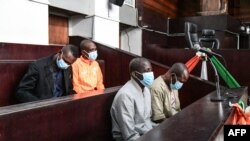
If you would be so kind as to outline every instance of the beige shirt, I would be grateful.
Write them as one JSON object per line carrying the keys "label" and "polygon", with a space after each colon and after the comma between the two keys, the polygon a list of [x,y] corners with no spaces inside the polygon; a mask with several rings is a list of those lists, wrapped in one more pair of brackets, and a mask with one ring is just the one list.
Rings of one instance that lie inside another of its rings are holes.
{"label": "beige shirt", "polygon": [[162,77],[160,75],[158,78],[154,80],[153,84],[150,89],[152,98],[151,103],[152,101],[152,120],[154,121],[166,118],[168,118],[174,115],[180,111],[180,103],[179,99],[178,92],[177,90],[173,90],[171,91],[164,81]]}

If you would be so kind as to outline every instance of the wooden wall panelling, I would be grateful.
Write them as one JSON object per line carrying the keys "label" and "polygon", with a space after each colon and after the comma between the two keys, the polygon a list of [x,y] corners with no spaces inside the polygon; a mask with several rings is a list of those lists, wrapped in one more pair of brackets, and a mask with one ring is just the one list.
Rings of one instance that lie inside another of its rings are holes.
{"label": "wooden wall panelling", "polygon": [[[220,40],[220,49],[228,49],[232,48],[237,49],[237,39],[236,35],[228,33],[227,30],[237,33],[241,33],[240,28],[241,24],[239,20],[236,19],[231,16],[225,15],[214,15],[212,16],[200,16],[190,17],[171,19],[169,21],[169,32],[172,33],[184,33],[184,24],[186,21],[191,22],[197,24],[199,37],[200,36],[201,36],[202,29],[213,29],[217,32],[215,36]],[[169,38],[169,42],[171,46],[176,44],[178,48],[179,47],[180,43],[184,43],[183,48],[187,46],[184,36],[182,38],[176,37],[180,39],[178,42],[178,40]]]}
{"label": "wooden wall panelling", "polygon": [[192,16],[196,16],[198,14],[196,13],[200,11],[200,0],[144,0],[144,7],[152,10],[157,13],[173,18],[184,17]]}
{"label": "wooden wall panelling", "polygon": [[201,11],[200,10],[200,0],[178,0],[177,7],[178,11],[177,9],[177,17],[175,18],[184,17],[197,16],[197,12]]}
{"label": "wooden wall panelling", "polygon": [[4,43],[0,43],[0,68],[1,68],[0,72],[1,76],[0,78],[1,82],[0,91],[0,106],[4,106],[9,105],[17,103],[16,102],[14,98],[14,94],[16,90],[16,88],[27,69],[30,63],[39,58],[41,58],[56,53],[60,50],[62,46],[46,45],[36,45],[26,44]]}
{"label": "wooden wall panelling", "polygon": [[59,52],[62,47],[63,46],[57,45],[39,45],[25,44],[7,43],[0,42],[0,60],[32,60],[47,56],[48,55],[53,54]]}
{"label": "wooden wall panelling", "polygon": [[142,26],[147,25],[148,27],[146,28],[151,29],[159,31],[166,32],[167,30],[167,25],[168,19],[169,17],[165,15],[160,14],[156,12],[151,9],[144,7],[143,14],[143,25],[140,26]]}
{"label": "wooden wall panelling", "polygon": [[158,44],[167,45],[168,43],[168,37],[166,35],[157,33],[144,30],[142,32],[142,54],[143,56],[144,48],[144,47],[148,45],[149,44]]}
{"label": "wooden wall panelling", "polygon": [[26,103],[15,105],[3,107],[0,108],[1,113],[0,116],[0,120],[1,126],[0,131],[1,135],[0,138],[1,141],[47,141],[78,141],[82,140],[87,141],[113,141],[111,129],[112,129],[110,112],[110,108],[114,97],[120,87],[114,87],[105,90],[104,92],[93,92],[82,94],[73,95],[65,96],[58,98],[51,99]]}
{"label": "wooden wall panelling", "polygon": [[[184,33],[184,22],[187,21],[195,23],[198,25],[198,32],[200,36],[202,29],[206,28],[211,29],[216,29],[216,38],[220,39],[221,44],[221,48],[237,48],[237,38],[235,35],[224,32],[228,30],[235,32],[240,32],[240,28],[241,22],[231,16],[225,15],[203,16],[199,16],[179,18],[168,18],[170,17],[161,13],[157,12],[157,10],[152,8],[148,8],[144,4],[142,13],[143,13],[141,24],[141,26],[149,26],[146,28],[153,30],[152,32],[143,30],[142,39],[142,47],[144,47],[148,44],[156,44],[169,45],[165,47],[174,48],[183,48],[188,47],[184,36],[179,36],[181,35],[175,36],[170,36],[164,35],[164,33],[174,34],[177,33]],[[151,1],[151,4],[159,2],[161,1]],[[186,2],[187,5],[191,5],[195,7],[194,5],[190,4],[190,2]],[[181,7],[182,6],[180,3],[176,3]],[[160,31],[162,34],[154,31]],[[146,3],[147,3],[147,1],[143,1]]]}
{"label": "wooden wall panelling", "polygon": [[144,6],[155,11],[156,12],[160,13],[164,15],[166,15],[170,17],[176,17],[177,15],[177,2],[179,1],[175,0],[144,0]]}
{"label": "wooden wall panelling", "polygon": [[32,61],[1,61],[0,59],[0,70],[1,78],[0,78],[2,82],[1,81],[0,92],[0,107],[9,105],[16,104],[17,103],[15,99],[14,95],[16,91],[16,88],[18,85],[25,72],[26,72],[29,65]]}
{"label": "wooden wall panelling", "polygon": [[[250,55],[250,50],[242,50],[228,49],[224,50],[212,50],[222,55],[226,62],[226,66],[221,58],[218,58],[220,61],[227,69],[241,86],[246,86],[250,87],[250,81],[247,77],[250,71],[250,67],[245,64],[248,64],[248,58]],[[194,56],[196,52],[194,50],[188,49],[168,49],[164,47],[161,47],[161,45],[148,45],[145,49],[144,55],[145,57],[163,64],[167,65],[171,65],[176,62],[180,62],[185,63]],[[208,70],[208,77],[210,81],[215,82],[214,77],[214,71],[209,63],[207,64]],[[196,76],[200,76],[201,68],[201,61],[198,65],[191,73],[192,74]],[[226,86],[225,82],[220,77],[220,84]]]}
{"label": "wooden wall panelling", "polygon": [[49,18],[49,44],[66,44],[69,42],[69,38],[68,35],[69,37],[68,29],[69,31],[68,22],[68,18],[64,17],[57,16],[55,15],[51,15],[50,13]]}

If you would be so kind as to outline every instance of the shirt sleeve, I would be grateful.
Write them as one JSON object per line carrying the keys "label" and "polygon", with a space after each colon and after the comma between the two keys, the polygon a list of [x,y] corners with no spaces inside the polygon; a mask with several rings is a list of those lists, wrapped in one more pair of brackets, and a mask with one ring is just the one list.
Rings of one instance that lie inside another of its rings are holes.
{"label": "shirt sleeve", "polygon": [[97,81],[97,87],[96,85],[97,90],[101,90],[105,89],[103,82],[103,77],[102,72],[100,68],[99,64],[96,65],[98,65],[97,78],[98,76]]}
{"label": "shirt sleeve", "polygon": [[27,72],[22,79],[17,89],[16,95],[15,95],[18,100],[18,101],[23,102],[28,102],[32,101],[39,100],[37,96],[35,95],[34,90],[36,86],[36,84],[39,78],[39,72],[37,67],[35,63],[32,63],[29,68]]}
{"label": "shirt sleeve", "polygon": [[117,100],[117,104],[113,113],[115,114],[115,118],[122,134],[123,139],[126,141],[133,141],[140,137],[140,135],[135,129],[135,125],[134,118],[135,114],[133,100],[128,96],[124,94],[121,94],[119,98]]}
{"label": "shirt sleeve", "polygon": [[152,110],[152,120],[155,121],[159,120],[164,119],[166,118],[164,112],[164,100],[162,92],[160,92],[152,88],[151,88],[150,92],[151,91],[152,100],[151,98]]}
{"label": "shirt sleeve", "polygon": [[81,90],[81,86],[80,88],[81,85],[78,80],[79,80],[79,68],[77,63],[76,62],[72,64],[73,80],[72,81],[73,85],[73,89],[77,94],[82,93],[83,93]]}

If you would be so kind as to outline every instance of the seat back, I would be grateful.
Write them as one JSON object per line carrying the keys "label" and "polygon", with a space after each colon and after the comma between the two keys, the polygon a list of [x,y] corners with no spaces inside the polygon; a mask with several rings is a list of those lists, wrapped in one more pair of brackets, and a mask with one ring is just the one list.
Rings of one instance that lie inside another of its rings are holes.
{"label": "seat back", "polygon": [[197,30],[197,25],[193,23],[189,22],[185,22],[185,38],[188,43],[189,47],[194,48],[194,44],[199,44]]}
{"label": "seat back", "polygon": [[202,36],[203,37],[199,38],[199,42],[202,47],[205,47],[213,49],[218,49],[220,48],[220,44],[219,40],[215,37],[215,30],[209,29],[203,29],[202,32]]}
{"label": "seat back", "polygon": [[59,98],[55,98],[37,101],[15,105],[0,107],[0,121],[1,125],[0,132],[1,133],[0,140],[3,141],[67,141],[113,141],[112,132],[112,123],[111,119],[110,110],[113,100],[120,87],[120,86],[116,87],[108,88],[103,91],[97,91],[87,92],[83,94],[79,94],[64,96]]}
{"label": "seat back", "polygon": [[104,83],[103,81],[104,85],[106,84],[105,81],[105,61],[101,59],[95,61],[99,62],[98,63],[102,72],[103,78]]}
{"label": "seat back", "polygon": [[1,84],[0,87],[0,107],[15,104],[17,103],[14,97],[15,92],[18,85],[23,76],[26,72],[30,64],[31,63],[39,58],[47,56],[59,51],[60,50],[62,46],[54,45],[40,45],[22,44],[8,43],[4,43],[0,42],[0,75]]}

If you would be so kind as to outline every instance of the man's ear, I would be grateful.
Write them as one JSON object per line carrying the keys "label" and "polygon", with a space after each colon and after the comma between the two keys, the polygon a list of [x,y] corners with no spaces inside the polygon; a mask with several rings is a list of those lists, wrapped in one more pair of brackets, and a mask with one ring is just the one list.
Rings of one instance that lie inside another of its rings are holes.
{"label": "man's ear", "polygon": [[134,76],[139,79],[142,80],[143,80],[143,75],[137,72],[134,72]]}
{"label": "man's ear", "polygon": [[134,70],[132,73],[131,71],[131,76],[136,77],[136,74]]}
{"label": "man's ear", "polygon": [[81,50],[81,54],[84,56],[88,58],[89,57],[87,52],[85,50]]}
{"label": "man's ear", "polygon": [[81,50],[81,54],[85,54],[85,51],[83,50]]}

